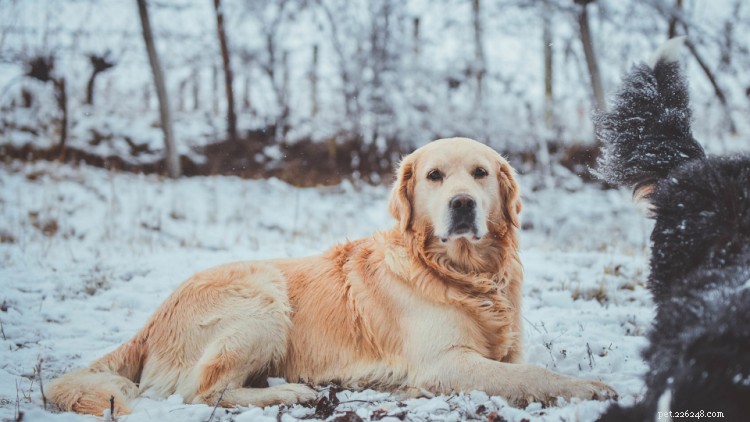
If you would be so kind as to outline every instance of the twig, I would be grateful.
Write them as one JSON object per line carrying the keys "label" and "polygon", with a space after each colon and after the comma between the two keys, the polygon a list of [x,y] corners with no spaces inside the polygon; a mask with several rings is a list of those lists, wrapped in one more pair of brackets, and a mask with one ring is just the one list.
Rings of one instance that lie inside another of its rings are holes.
{"label": "twig", "polygon": [[209,417],[206,422],[211,422],[212,419],[223,398],[223,396],[228,386],[227,384],[221,392],[219,397]]}
{"label": "twig", "polygon": [[587,347],[587,351],[589,362],[590,369],[593,369],[593,355],[592,351],[588,342],[586,343]]}
{"label": "twig", "polygon": [[16,415],[15,422],[19,422],[23,421],[24,413],[20,411],[20,387],[19,382],[20,381],[16,380],[16,391],[17,395],[16,400]]}
{"label": "twig", "polygon": [[377,401],[378,400],[359,400],[353,399],[351,400],[343,401],[339,402],[339,404],[358,403],[373,403]]}
{"label": "twig", "polygon": [[4,332],[3,323],[2,325],[2,320],[0,320],[0,332],[4,341],[7,340],[6,336]]}
{"label": "twig", "polygon": [[45,394],[44,391],[42,375],[42,369],[43,359],[40,358],[38,362],[36,367],[37,377],[39,378],[39,382],[40,390],[43,402],[44,410],[47,410],[47,399]]}
{"label": "twig", "polygon": [[[727,121],[729,125],[729,129],[732,134],[736,134],[737,130],[734,121],[729,113],[731,111],[724,92],[722,88],[719,85],[715,76],[704,59],[703,58],[698,51],[694,43],[688,38],[685,43],[691,53],[700,67],[703,71],[712,87],[717,98],[726,111]],[[686,36],[688,32],[688,26],[683,22],[683,26]]]}
{"label": "twig", "polygon": [[115,399],[114,395],[111,395],[109,400],[110,402],[110,417],[111,421],[115,421],[114,408]]}
{"label": "twig", "polygon": [[523,319],[539,333],[541,334],[542,332],[536,325],[527,318],[524,316],[522,316]]}
{"label": "twig", "polygon": [[554,367],[556,368],[557,366],[556,358],[554,357],[552,349],[553,341],[548,341],[550,342],[543,342],[544,345],[548,352]]}

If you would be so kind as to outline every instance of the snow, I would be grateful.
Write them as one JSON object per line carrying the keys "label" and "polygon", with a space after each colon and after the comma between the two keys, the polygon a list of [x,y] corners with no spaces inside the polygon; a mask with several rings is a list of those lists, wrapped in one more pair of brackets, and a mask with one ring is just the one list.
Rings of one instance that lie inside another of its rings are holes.
{"label": "snow", "polygon": [[[388,188],[345,183],[335,187],[298,189],[276,180],[253,181],[230,177],[198,177],[174,180],[51,163],[9,163],[0,164],[0,321],[3,335],[0,341],[0,419],[14,419],[17,404],[28,420],[91,421],[102,419],[44,410],[35,367],[41,361],[43,383],[64,372],[85,365],[131,337],[179,283],[195,271],[230,261],[316,254],[339,241],[361,237],[394,224],[386,209]],[[526,272],[524,291],[525,345],[526,361],[566,374],[605,381],[617,390],[623,403],[632,403],[644,393],[641,377],[647,368],[639,356],[654,310],[646,287],[649,222],[632,202],[630,192],[607,190],[575,182],[574,176],[561,174],[558,188],[532,191],[532,175],[520,175],[524,196],[522,256]],[[351,410],[367,421],[376,414],[384,420],[458,420],[495,413],[509,421],[532,420],[594,421],[608,404],[594,401],[576,401],[545,409],[534,403],[523,409],[510,408],[503,399],[480,392],[404,400],[385,391],[340,391],[336,416]],[[134,404],[134,413],[123,421],[205,421],[212,415],[212,406],[184,404],[179,395],[163,400],[140,398]],[[288,407],[217,409],[212,420],[294,420],[311,418],[315,409],[297,405]]]}

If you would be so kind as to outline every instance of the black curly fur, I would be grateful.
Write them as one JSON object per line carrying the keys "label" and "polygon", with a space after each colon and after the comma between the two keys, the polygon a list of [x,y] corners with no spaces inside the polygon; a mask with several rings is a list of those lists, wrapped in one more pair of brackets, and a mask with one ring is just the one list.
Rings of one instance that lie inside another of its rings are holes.
{"label": "black curly fur", "polygon": [[601,155],[598,161],[598,176],[612,184],[632,186],[639,189],[665,177],[671,169],[687,161],[706,157],[702,148],[694,139],[691,130],[691,113],[686,82],[678,63],[659,60],[653,69],[645,64],[637,65],[625,79],[611,111],[594,116],[594,122],[598,139],[603,146]]}
{"label": "black curly fur", "polygon": [[672,411],[723,412],[725,420],[747,420],[750,414],[750,156],[707,157],[691,133],[687,86],[678,63],[661,60],[652,69],[646,65],[637,66],[625,79],[613,110],[595,117],[598,136],[603,144],[603,154],[598,163],[598,175],[606,181],[641,191],[652,207],[655,224],[652,234],[651,271],[649,283],[657,309],[655,323],[649,334],[650,345],[642,353],[650,368],[645,380],[648,389],[644,399],[633,407],[612,406],[601,419],[605,421],[652,421],[656,419],[658,399],[667,391],[672,395],[668,405]]}

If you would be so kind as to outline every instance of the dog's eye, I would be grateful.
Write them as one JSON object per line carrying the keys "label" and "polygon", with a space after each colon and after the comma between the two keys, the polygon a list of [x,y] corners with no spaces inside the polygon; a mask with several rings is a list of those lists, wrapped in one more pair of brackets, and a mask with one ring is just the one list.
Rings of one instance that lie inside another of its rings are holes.
{"label": "dog's eye", "polygon": [[473,175],[473,177],[476,179],[480,179],[486,177],[488,174],[487,170],[483,169],[485,168],[478,167],[474,170]]}
{"label": "dog's eye", "polygon": [[427,178],[432,181],[439,181],[443,179],[443,177],[442,173],[438,170],[433,170],[428,173]]}

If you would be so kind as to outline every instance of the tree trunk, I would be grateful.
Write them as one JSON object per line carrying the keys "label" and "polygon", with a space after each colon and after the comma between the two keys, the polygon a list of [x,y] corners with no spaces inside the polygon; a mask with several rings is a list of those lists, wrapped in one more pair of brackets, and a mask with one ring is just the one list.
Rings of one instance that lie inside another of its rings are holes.
{"label": "tree trunk", "polygon": [[578,17],[580,33],[580,37],[583,47],[586,62],[588,69],[596,107],[598,110],[605,111],[606,106],[596,54],[594,49],[592,36],[590,30],[589,20],[587,6],[595,0],[574,0],[577,4],[581,5]]}
{"label": "tree trunk", "polygon": [[197,67],[193,69],[192,76],[192,86],[193,106],[193,110],[196,111],[200,110],[200,89],[199,72]]}
{"label": "tree trunk", "polygon": [[420,52],[420,17],[413,17],[413,29],[412,33],[413,45],[413,51],[415,56],[419,56]]}
{"label": "tree trunk", "polygon": [[189,79],[184,79],[179,83],[178,88],[178,105],[177,107],[179,112],[184,112],[186,109],[186,99],[187,95],[186,92]]}
{"label": "tree trunk", "polygon": [[143,31],[143,36],[147,51],[159,102],[160,119],[165,141],[166,163],[169,176],[173,178],[178,178],[181,174],[181,169],[179,157],[176,150],[170,108],[166,88],[165,78],[159,60],[154,41],[146,0],[136,0],[138,5],[139,13]]}
{"label": "tree trunk", "polygon": [[676,15],[681,12],[682,8],[683,0],[676,0],[674,9],[669,20],[668,31],[668,40],[677,36],[677,28],[678,20]]}
{"label": "tree trunk", "polygon": [[101,55],[91,54],[88,56],[92,68],[92,72],[87,85],[86,105],[94,105],[94,96],[95,80],[100,73],[108,70],[115,66],[115,62],[109,58],[109,54],[108,52]]}
{"label": "tree trunk", "polygon": [[221,4],[221,0],[214,0],[214,4],[217,22],[217,30],[224,70],[225,86],[227,105],[227,132],[229,140],[233,142],[237,141],[237,119],[235,111],[233,88],[233,76],[231,66],[230,56],[224,23],[223,12]]}
{"label": "tree trunk", "polygon": [[311,92],[311,117],[316,117],[319,109],[318,102],[318,77],[319,55],[319,48],[316,43],[313,47],[313,54],[310,74]]}
{"label": "tree trunk", "polygon": [[87,84],[86,97],[86,104],[93,105],[94,97],[94,93],[95,79],[99,72],[98,70],[94,69],[91,75]]}
{"label": "tree trunk", "polygon": [[[737,132],[736,125],[731,114],[731,108],[727,101],[725,93],[718,83],[717,79],[703,58],[697,50],[693,42],[688,38],[685,43],[691,53],[694,57],[706,76],[713,88],[716,96],[724,109],[725,113],[724,114],[731,134],[736,136]],[[687,32],[687,28],[685,28],[686,34]]]}
{"label": "tree trunk", "polygon": [[143,86],[142,100],[143,100],[144,111],[148,112],[149,111],[151,110],[151,88],[148,83]]}
{"label": "tree trunk", "polygon": [[218,68],[215,63],[212,66],[211,93],[212,93],[212,114],[215,116],[219,114],[219,101],[218,97],[219,87],[219,73]]}
{"label": "tree trunk", "polygon": [[68,118],[67,97],[65,79],[61,77],[52,80],[57,92],[56,93],[56,97],[61,113],[60,137],[57,154],[60,161],[65,161],[66,144],[68,128]]}
{"label": "tree trunk", "polygon": [[278,98],[280,111],[280,115],[277,120],[276,141],[279,142],[283,141],[286,137],[289,127],[290,106],[289,102],[290,92],[290,72],[288,55],[289,57],[289,52],[285,50],[282,54],[281,67],[282,65],[282,78]]}
{"label": "tree trunk", "polygon": [[359,89],[354,82],[348,66],[351,59],[344,49],[344,36],[339,33],[339,22],[334,15],[334,12],[327,6],[325,2],[320,2],[322,10],[330,27],[331,42],[337,57],[339,74],[342,84],[343,101],[345,112],[345,120],[353,126],[349,129],[358,134],[361,123],[361,114],[357,102],[359,95]]}
{"label": "tree trunk", "polygon": [[475,109],[478,110],[482,107],[482,101],[484,86],[484,78],[486,71],[486,66],[485,55],[483,45],[483,31],[481,19],[481,5],[480,0],[472,0],[474,35],[475,50],[476,88]]}
{"label": "tree trunk", "polygon": [[547,129],[552,129],[554,125],[554,107],[553,84],[553,58],[551,16],[551,8],[548,1],[545,1],[543,7],[543,44],[544,66],[545,95],[544,102],[544,119]]}
{"label": "tree trunk", "polygon": [[[246,74],[245,73],[244,80],[243,103],[243,110],[248,111],[252,113],[251,90],[251,79],[250,75]],[[246,69],[246,72],[249,72],[249,69]]]}
{"label": "tree trunk", "polygon": [[[539,138],[539,143],[538,160],[540,164],[543,181],[546,188],[551,189],[555,186],[552,171],[552,166],[549,151],[548,139],[555,129],[554,101],[553,90],[553,74],[552,21],[551,17],[552,11],[548,0],[545,0],[542,8],[543,31],[542,35],[543,39],[544,75],[545,92],[544,95],[544,121],[546,129]],[[531,108],[529,105],[530,114],[531,116]]]}

